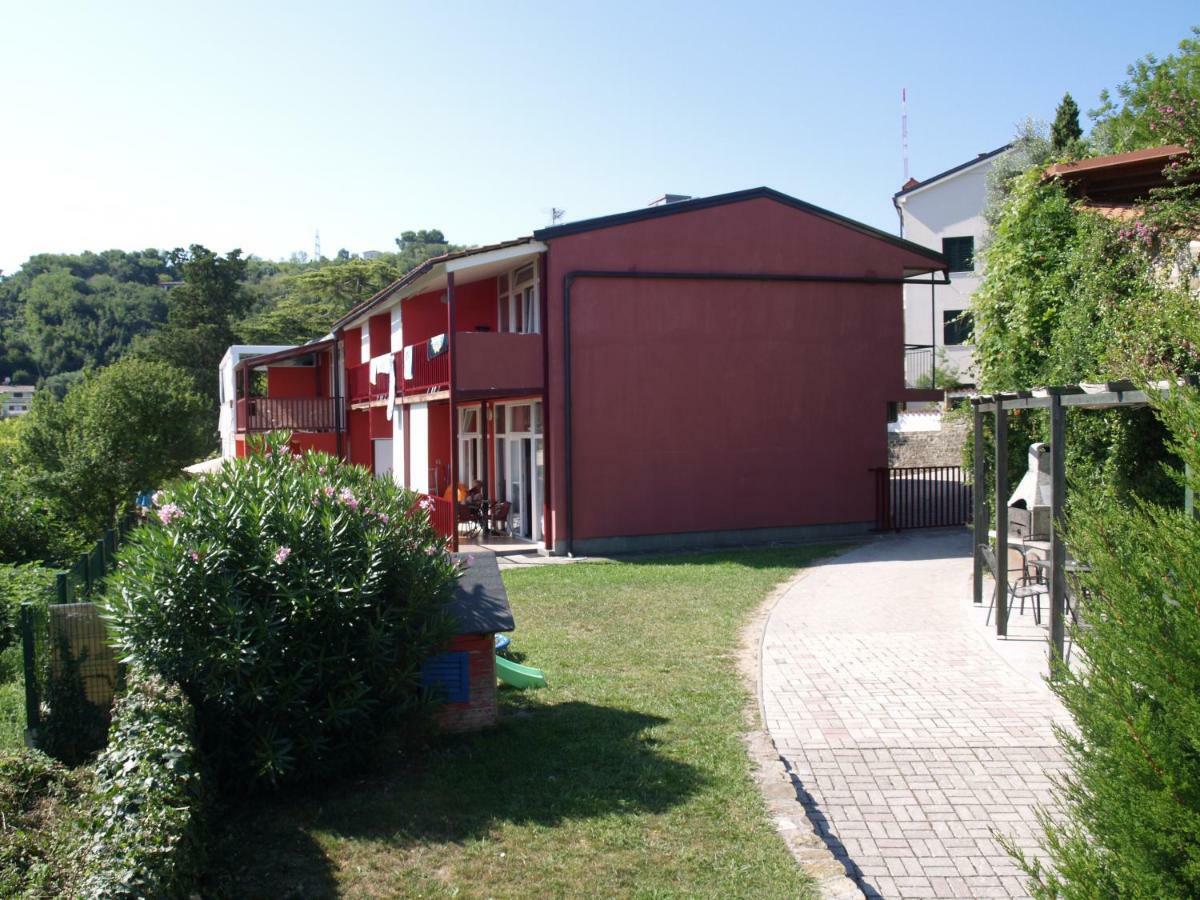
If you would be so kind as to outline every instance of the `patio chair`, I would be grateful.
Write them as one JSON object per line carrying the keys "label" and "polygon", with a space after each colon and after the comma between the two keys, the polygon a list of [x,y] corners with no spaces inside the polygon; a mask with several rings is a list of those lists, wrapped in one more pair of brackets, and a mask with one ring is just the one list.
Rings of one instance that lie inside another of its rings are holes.
{"label": "patio chair", "polygon": [[509,529],[509,517],[511,510],[511,503],[507,501],[500,501],[498,502],[493,502],[490,507],[490,527],[493,532],[507,534]]}
{"label": "patio chair", "polygon": [[[1026,600],[1031,601],[1035,623],[1041,625],[1041,613],[1040,608],[1041,596],[1049,593],[1047,584],[1030,580],[1025,554],[1020,548],[1010,546],[1010,551],[1014,551],[1020,555],[1022,562],[1019,568],[1015,570],[1010,566],[1010,577],[1007,585],[1010,609],[1019,599],[1020,603],[1020,614],[1024,613]],[[988,624],[995,606],[998,582],[998,564],[995,552],[989,544],[979,544],[978,549],[993,579],[994,588],[985,623]],[[1020,573],[1015,583],[1011,577],[1014,571]]]}

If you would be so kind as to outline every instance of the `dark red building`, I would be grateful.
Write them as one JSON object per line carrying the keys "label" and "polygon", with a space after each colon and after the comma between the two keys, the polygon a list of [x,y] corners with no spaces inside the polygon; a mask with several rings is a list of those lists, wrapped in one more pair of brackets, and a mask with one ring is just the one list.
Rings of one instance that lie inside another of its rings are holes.
{"label": "dark red building", "polygon": [[[457,535],[453,485],[483,484],[495,527],[554,552],[596,553],[814,538],[865,531],[874,522],[874,468],[887,465],[886,425],[891,404],[904,399],[902,284],[929,279],[947,268],[941,254],[766,188],[687,200],[535,231],[530,237],[432,258],[343,317],[325,340],[239,363],[238,433],[289,426],[297,445],[331,450],[436,498],[435,518],[446,533]],[[266,370],[266,396],[254,397],[252,370]]]}

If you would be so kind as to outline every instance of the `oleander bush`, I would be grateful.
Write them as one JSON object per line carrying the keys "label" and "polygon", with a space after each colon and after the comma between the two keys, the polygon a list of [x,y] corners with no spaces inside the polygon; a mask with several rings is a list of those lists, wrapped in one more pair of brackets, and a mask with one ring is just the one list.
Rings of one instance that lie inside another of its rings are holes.
{"label": "oleander bush", "polygon": [[234,781],[272,784],[323,775],[361,759],[383,734],[417,718],[425,706],[419,687],[419,663],[450,638],[450,624],[445,610],[458,573],[415,494],[324,454],[291,455],[285,434],[274,434],[255,445],[248,457],[229,462],[217,475],[179,485],[157,498],[157,510],[126,542],[104,602],[115,642],[128,659],[180,685],[196,707],[201,745],[221,774]]}
{"label": "oleander bush", "polygon": [[194,710],[180,689],[158,677],[135,671],[130,677],[128,691],[116,701],[109,744],[96,761],[87,827],[81,837],[83,877],[79,895],[91,898],[181,898],[191,896],[204,859],[204,830],[205,782],[202,762],[194,740]]}

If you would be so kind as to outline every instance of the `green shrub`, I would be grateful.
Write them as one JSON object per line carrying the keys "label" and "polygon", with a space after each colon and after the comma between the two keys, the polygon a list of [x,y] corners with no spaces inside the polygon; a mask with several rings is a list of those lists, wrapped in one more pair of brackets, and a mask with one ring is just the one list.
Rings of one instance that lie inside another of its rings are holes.
{"label": "green shrub", "polygon": [[0,478],[0,563],[63,562],[86,547],[86,541],[78,525],[65,516],[57,504],[34,487],[27,469],[8,467]]}
{"label": "green shrub", "polygon": [[116,643],[129,658],[181,685],[197,708],[202,745],[222,772],[233,778],[269,782],[324,775],[361,757],[383,732],[420,708],[419,663],[450,637],[444,608],[454,589],[456,568],[412,493],[323,454],[289,455],[285,436],[272,436],[257,454],[229,463],[216,475],[179,486],[162,500],[152,521],[134,531],[120,553],[117,577],[110,582],[106,604]]}
{"label": "green shrub", "polygon": [[[3,656],[3,651],[10,647],[21,643],[19,628],[20,606],[25,603],[30,603],[42,609],[46,608],[51,600],[55,576],[55,571],[34,564],[14,565],[0,564],[0,662],[12,658]],[[0,681],[10,680],[15,673],[4,667],[0,672]]]}
{"label": "green shrub", "polygon": [[203,862],[204,779],[194,737],[194,711],[181,690],[157,677],[136,673],[130,676],[130,690],[116,702],[109,746],[97,759],[89,826],[83,841],[83,881],[79,894],[91,898],[170,898],[191,896]]}
{"label": "green shrub", "polygon": [[[1143,502],[1116,502],[1108,492],[1077,493],[1073,501],[1068,537],[1073,553],[1090,564],[1092,570],[1083,579],[1091,597],[1081,606],[1084,625],[1072,635],[1086,663],[1074,671],[1060,671],[1052,684],[1078,728],[1059,734],[1072,769],[1060,784],[1058,817],[1045,823],[1050,866],[1025,862],[1035,897],[1097,898],[1102,897],[1172,898],[1200,896],[1200,521],[1178,508]],[[1159,409],[1173,439],[1173,448],[1191,467],[1191,487],[1200,492],[1200,447],[1194,438],[1200,428],[1200,396],[1188,389]]]}

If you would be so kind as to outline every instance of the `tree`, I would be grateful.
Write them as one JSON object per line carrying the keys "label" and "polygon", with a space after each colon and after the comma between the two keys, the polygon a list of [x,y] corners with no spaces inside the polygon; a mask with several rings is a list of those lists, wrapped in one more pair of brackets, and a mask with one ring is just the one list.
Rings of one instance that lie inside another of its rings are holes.
{"label": "tree", "polygon": [[223,257],[200,245],[192,245],[188,251],[177,249],[169,256],[181,269],[183,284],[170,291],[168,297],[168,316],[166,326],[143,341],[138,348],[141,354],[167,363],[189,373],[198,389],[209,398],[214,411],[217,404],[218,390],[217,368],[226,350],[236,339],[234,325],[248,310],[252,298],[242,285],[247,264],[239,249],[231,251]]}
{"label": "tree", "polygon": [[1160,61],[1150,54],[1128,67],[1126,81],[1117,86],[1115,98],[1108,90],[1101,93],[1101,105],[1088,113],[1094,121],[1090,140],[1101,153],[1115,153],[1160,145],[1165,142],[1155,128],[1153,118],[1149,113],[1168,98],[1174,96],[1178,104],[1200,98],[1200,26],[1192,27],[1192,36],[1181,41],[1177,52]]}
{"label": "tree", "polygon": [[1051,130],[1051,144],[1054,151],[1058,153],[1064,153],[1072,149],[1082,137],[1082,130],[1079,120],[1079,108],[1069,92],[1064,94],[1064,96],[1057,109],[1055,118]]}
{"label": "tree", "polygon": [[41,495],[53,500],[89,533],[108,525],[117,511],[129,507],[138,492],[152,488],[177,475],[181,467],[195,461],[211,442],[209,407],[186,372],[161,362],[130,357],[88,375],[59,401],[48,392],[39,392],[20,429],[17,462],[29,473],[31,486]]}

